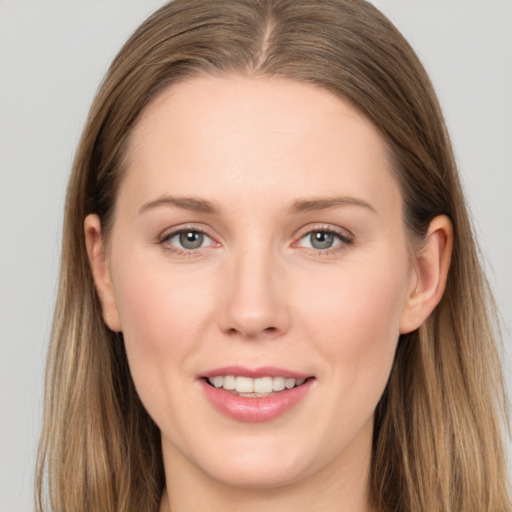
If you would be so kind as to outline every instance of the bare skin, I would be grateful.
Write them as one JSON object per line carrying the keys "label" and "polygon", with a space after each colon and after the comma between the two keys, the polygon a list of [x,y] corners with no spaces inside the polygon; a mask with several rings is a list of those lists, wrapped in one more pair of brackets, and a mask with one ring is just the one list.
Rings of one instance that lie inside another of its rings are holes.
{"label": "bare skin", "polygon": [[[132,375],[142,402],[161,430],[167,486],[160,512],[211,511],[269,512],[332,511],[370,512],[368,486],[374,411],[388,379],[399,335],[414,330],[425,320],[442,296],[449,264],[452,235],[450,222],[444,216],[433,220],[422,248],[413,252],[405,233],[400,190],[389,168],[384,141],[374,126],[347,103],[317,87],[286,80],[201,76],[165,90],[145,111],[134,132],[126,172],[117,200],[113,227],[108,240],[103,240],[99,219],[93,214],[85,220],[86,244],[108,327],[123,332]],[[206,373],[231,365],[247,368],[276,367],[308,375],[308,391],[298,403],[269,421],[241,421],[219,411],[205,395]]]}

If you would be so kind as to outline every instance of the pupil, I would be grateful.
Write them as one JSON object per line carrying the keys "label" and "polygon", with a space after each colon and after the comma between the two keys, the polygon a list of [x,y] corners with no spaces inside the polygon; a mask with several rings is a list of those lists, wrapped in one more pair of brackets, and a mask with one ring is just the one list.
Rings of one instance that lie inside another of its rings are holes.
{"label": "pupil", "polygon": [[316,231],[311,234],[311,245],[316,249],[324,249],[332,247],[334,240],[334,235],[331,233],[323,231]]}
{"label": "pupil", "polygon": [[195,249],[201,247],[204,239],[204,235],[199,232],[190,231],[188,232],[182,232],[180,235],[180,243],[184,248],[189,249]]}

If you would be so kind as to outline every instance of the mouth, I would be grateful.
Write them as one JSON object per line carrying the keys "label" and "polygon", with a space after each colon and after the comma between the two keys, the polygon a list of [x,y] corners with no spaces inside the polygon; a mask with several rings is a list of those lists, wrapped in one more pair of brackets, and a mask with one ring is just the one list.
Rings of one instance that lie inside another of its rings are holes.
{"label": "mouth", "polygon": [[265,376],[254,378],[237,375],[216,375],[211,377],[205,377],[204,379],[208,385],[218,389],[222,389],[234,395],[246,398],[259,398],[271,396],[275,394],[302,386],[307,381],[314,377],[300,378],[296,378],[281,376]]}
{"label": "mouth", "polygon": [[212,370],[199,376],[198,380],[208,401],[222,414],[237,421],[255,423],[273,420],[293,409],[308,396],[313,387],[316,377],[282,368],[268,366],[253,368],[238,366],[228,366]]}

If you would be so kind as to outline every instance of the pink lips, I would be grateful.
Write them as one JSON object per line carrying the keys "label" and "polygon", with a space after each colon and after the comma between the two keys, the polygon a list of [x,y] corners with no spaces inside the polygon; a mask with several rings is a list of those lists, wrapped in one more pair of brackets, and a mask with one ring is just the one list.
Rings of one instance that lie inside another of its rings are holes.
{"label": "pink lips", "polygon": [[263,422],[272,420],[280,416],[297,404],[308,394],[314,379],[308,379],[301,385],[291,389],[280,391],[264,397],[254,398],[242,397],[221,388],[216,388],[207,383],[206,378],[221,375],[228,375],[243,376],[253,378],[268,376],[272,377],[279,376],[287,378],[306,379],[308,375],[274,367],[261,367],[254,369],[235,366],[214,369],[202,375],[199,382],[207,398],[216,409],[225,415],[237,421],[250,422]]}

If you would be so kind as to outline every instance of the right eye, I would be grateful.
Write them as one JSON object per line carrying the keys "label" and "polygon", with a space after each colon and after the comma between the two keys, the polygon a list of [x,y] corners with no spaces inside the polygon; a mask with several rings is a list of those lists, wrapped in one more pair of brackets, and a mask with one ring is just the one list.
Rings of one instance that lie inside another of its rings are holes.
{"label": "right eye", "polygon": [[162,237],[159,242],[164,245],[165,245],[166,249],[178,252],[188,252],[213,245],[213,240],[202,231],[195,229],[180,229]]}

